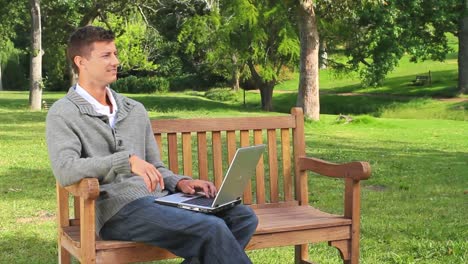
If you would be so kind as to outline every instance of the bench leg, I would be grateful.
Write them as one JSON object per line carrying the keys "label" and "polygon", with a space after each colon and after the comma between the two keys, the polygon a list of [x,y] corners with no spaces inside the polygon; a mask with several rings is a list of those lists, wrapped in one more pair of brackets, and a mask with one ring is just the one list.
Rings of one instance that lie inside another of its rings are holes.
{"label": "bench leg", "polygon": [[338,241],[333,241],[329,242],[329,245],[334,247],[338,249],[344,264],[358,264],[359,262],[359,246],[355,244],[353,248],[352,241],[350,240],[340,240]]}
{"label": "bench leg", "polygon": [[308,244],[305,244],[301,245],[296,245],[295,248],[295,264],[302,264],[309,263],[308,260],[309,256],[308,251]]}
{"label": "bench leg", "polygon": [[71,262],[71,254],[64,248],[59,245],[58,247],[59,251],[58,258],[58,262],[61,264],[70,264]]}

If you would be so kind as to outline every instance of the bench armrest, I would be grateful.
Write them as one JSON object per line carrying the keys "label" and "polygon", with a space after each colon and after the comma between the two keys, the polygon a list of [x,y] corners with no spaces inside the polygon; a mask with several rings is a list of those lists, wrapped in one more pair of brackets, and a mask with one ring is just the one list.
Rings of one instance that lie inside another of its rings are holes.
{"label": "bench armrest", "polygon": [[330,177],[339,178],[350,178],[354,180],[365,180],[369,178],[371,174],[371,168],[369,162],[352,162],[340,164],[333,163],[325,161],[320,159],[307,157],[300,157],[298,165],[301,171],[309,170],[319,174]]}
{"label": "bench armrest", "polygon": [[78,196],[86,200],[96,200],[99,196],[99,183],[97,179],[95,178],[84,178],[79,182],[75,184],[71,185],[65,187],[65,189],[73,195]]}

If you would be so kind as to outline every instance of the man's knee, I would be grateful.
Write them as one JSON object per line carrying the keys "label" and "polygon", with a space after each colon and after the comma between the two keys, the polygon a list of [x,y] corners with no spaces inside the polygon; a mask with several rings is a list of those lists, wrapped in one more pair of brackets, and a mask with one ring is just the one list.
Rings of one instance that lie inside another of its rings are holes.
{"label": "man's knee", "polygon": [[258,224],[258,218],[257,216],[251,207],[247,206],[237,206],[235,214],[242,217],[238,220],[244,223],[246,225],[251,226],[256,228]]}

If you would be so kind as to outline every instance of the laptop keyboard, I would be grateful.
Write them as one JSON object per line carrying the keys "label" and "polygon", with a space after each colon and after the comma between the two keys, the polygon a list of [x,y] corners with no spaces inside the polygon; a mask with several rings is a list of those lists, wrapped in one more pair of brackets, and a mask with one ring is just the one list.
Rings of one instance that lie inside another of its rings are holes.
{"label": "laptop keyboard", "polygon": [[212,204],[214,200],[214,198],[209,198],[202,196],[200,197],[198,197],[184,201],[184,203],[196,205],[203,206],[211,207]]}

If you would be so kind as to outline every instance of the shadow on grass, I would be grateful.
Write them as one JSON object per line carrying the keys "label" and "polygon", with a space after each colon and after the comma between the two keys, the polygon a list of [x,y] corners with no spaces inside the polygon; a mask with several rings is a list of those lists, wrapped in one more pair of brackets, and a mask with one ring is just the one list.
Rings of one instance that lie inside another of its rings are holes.
{"label": "shadow on grass", "polygon": [[[20,99],[4,98],[0,98],[0,106],[5,108],[8,107],[8,109],[25,109],[28,107],[29,103],[29,101],[27,97],[24,98],[26,99]],[[23,92],[21,94],[26,96],[26,94],[27,93]]]}
{"label": "shadow on grass", "polygon": [[3,112],[5,113],[0,112],[0,124],[23,124],[28,123],[45,122],[46,114],[48,113],[44,112],[23,111],[19,112],[20,111],[16,112]]}
{"label": "shadow on grass", "polygon": [[200,110],[215,111],[224,111],[228,110],[241,111],[242,109],[235,105],[226,104],[226,103],[207,100],[201,98],[191,97],[181,97],[160,95],[156,96],[152,95],[144,96],[135,96],[129,95],[129,97],[137,101],[141,102],[145,106],[147,110],[159,112],[186,111],[196,111]]}
{"label": "shadow on grass", "polygon": [[[388,107],[400,104],[405,104],[411,101],[410,99],[401,98],[365,96],[367,95],[357,96],[331,95],[320,95],[320,114],[348,114],[357,115],[366,114],[376,116],[380,116],[383,110]],[[275,94],[274,99],[274,107],[275,111],[283,113],[289,113],[291,108],[295,106],[297,93],[286,93],[282,94]]]}
{"label": "shadow on grass", "polygon": [[369,92],[379,94],[414,96],[445,97],[457,97],[459,90],[456,88],[457,70],[446,70],[444,71],[431,71],[432,81],[431,85],[428,84],[420,86],[416,86],[412,85],[412,81],[415,80],[415,75],[427,75],[427,72],[421,72],[417,74],[413,74],[396,77],[390,77],[386,78],[381,87],[368,87],[364,88],[360,85],[349,85],[326,89],[326,91],[337,93]]}

